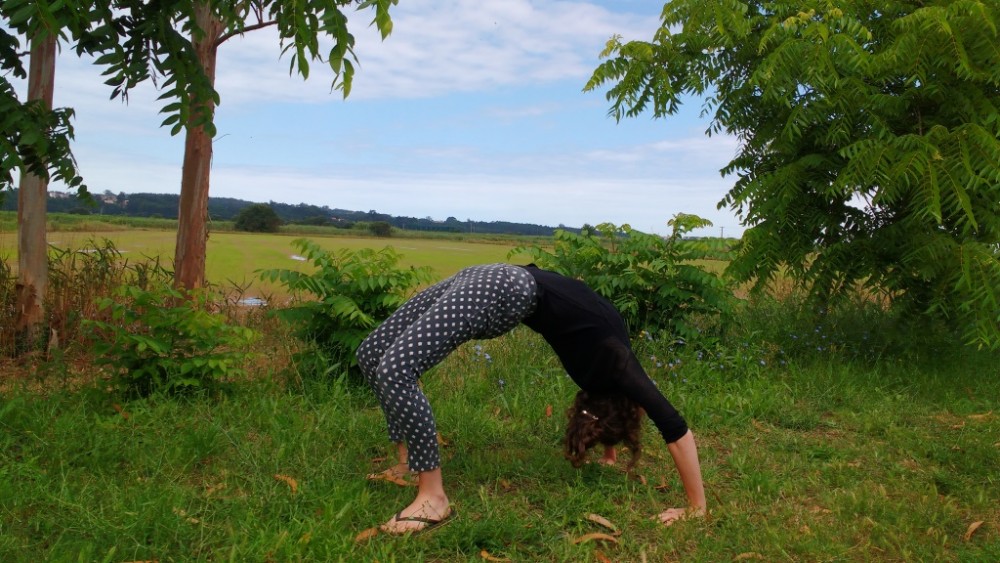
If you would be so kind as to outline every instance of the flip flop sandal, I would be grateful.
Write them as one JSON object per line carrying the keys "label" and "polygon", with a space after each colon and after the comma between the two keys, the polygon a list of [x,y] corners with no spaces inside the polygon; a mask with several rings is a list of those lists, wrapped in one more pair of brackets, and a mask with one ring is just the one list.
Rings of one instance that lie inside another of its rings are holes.
{"label": "flip flop sandal", "polygon": [[383,529],[383,531],[391,535],[398,535],[417,534],[427,532],[442,526],[452,519],[456,511],[452,507],[447,515],[440,519],[435,519],[417,516],[401,517],[402,511],[396,514],[394,518],[395,522],[418,522],[426,524],[422,528],[412,529],[399,532],[391,532]]}

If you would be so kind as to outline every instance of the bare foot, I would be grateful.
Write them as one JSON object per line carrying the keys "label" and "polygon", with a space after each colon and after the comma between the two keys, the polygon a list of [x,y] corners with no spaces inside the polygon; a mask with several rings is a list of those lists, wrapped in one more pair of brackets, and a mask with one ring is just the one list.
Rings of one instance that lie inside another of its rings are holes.
{"label": "bare foot", "polygon": [[666,526],[670,526],[683,519],[699,517],[704,517],[706,512],[704,508],[671,508],[662,512],[654,517]]}
{"label": "bare foot", "polygon": [[615,447],[611,446],[606,446],[604,450],[604,454],[598,461],[598,463],[608,466],[614,466],[617,461],[617,451]]}
{"label": "bare foot", "polygon": [[380,527],[383,532],[395,535],[417,532],[434,527],[443,523],[453,514],[447,497],[433,499],[429,498],[422,499],[419,495],[416,500]]}

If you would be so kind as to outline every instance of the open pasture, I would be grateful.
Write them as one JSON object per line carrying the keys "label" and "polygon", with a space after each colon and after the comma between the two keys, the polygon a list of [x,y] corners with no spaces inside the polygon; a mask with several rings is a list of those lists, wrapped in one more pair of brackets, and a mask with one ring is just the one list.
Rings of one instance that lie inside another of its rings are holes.
{"label": "open pasture", "polygon": [[[238,286],[245,289],[246,295],[266,296],[279,294],[282,288],[259,280],[256,271],[276,268],[304,269],[310,266],[297,257],[293,242],[298,238],[308,238],[328,250],[392,247],[402,255],[401,266],[428,266],[433,270],[435,279],[441,279],[469,265],[507,261],[509,252],[516,244],[477,242],[441,239],[395,239],[312,235],[307,237],[296,235],[223,232],[211,232],[209,238],[206,263],[206,276],[209,282],[224,287]],[[175,231],[130,229],[121,231],[77,232],[62,231],[49,233],[48,244],[61,249],[84,250],[106,239],[114,243],[124,259],[134,262],[156,257],[169,266],[172,262],[175,243]],[[0,258],[16,268],[17,233],[4,231],[0,233]]]}

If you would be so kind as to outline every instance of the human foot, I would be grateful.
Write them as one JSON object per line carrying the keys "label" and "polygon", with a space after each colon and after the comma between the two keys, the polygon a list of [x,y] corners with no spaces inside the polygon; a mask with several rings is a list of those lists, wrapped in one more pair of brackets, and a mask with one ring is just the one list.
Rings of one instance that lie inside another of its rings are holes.
{"label": "human foot", "polygon": [[665,525],[670,526],[679,521],[685,519],[703,517],[707,514],[704,507],[690,507],[688,508],[670,508],[653,517]]}
{"label": "human foot", "polygon": [[440,526],[447,522],[454,514],[454,510],[446,504],[443,509],[433,507],[428,503],[423,503],[418,509],[410,512],[413,505],[400,511],[391,519],[380,527],[382,531],[390,534],[397,535],[427,531]]}

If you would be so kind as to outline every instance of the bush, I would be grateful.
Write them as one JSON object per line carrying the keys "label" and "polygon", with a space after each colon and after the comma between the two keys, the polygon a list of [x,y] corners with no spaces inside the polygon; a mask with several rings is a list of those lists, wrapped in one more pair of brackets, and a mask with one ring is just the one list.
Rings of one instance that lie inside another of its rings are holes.
{"label": "bush", "polygon": [[282,223],[276,212],[268,204],[253,204],[242,209],[237,216],[235,220],[234,228],[239,231],[258,232],[277,232]]}
{"label": "bush", "polygon": [[662,331],[687,339],[697,338],[701,335],[699,323],[705,318],[718,319],[730,312],[733,298],[730,288],[719,276],[706,271],[693,261],[711,259],[728,259],[729,251],[724,241],[708,240],[686,240],[681,237],[692,229],[712,225],[709,221],[693,215],[679,214],[668,222],[673,234],[665,238],[633,230],[629,225],[617,226],[606,222],[579,235],[557,229],[552,252],[539,246],[518,247],[509,254],[527,253],[541,267],[583,280],[598,293],[611,301],[621,313],[633,335],[643,330]]}
{"label": "bush", "polygon": [[188,293],[163,285],[148,290],[133,286],[125,286],[118,291],[117,300],[107,299],[102,301],[101,308],[110,313],[109,321],[87,320],[84,324],[94,329],[97,340],[94,346],[97,362],[112,368],[112,387],[129,395],[146,396],[155,392],[180,393],[216,388],[221,382],[243,374],[241,366],[246,347],[254,340],[255,333],[247,328],[228,325],[223,317],[207,312],[207,293]]}
{"label": "bush", "polygon": [[[400,257],[390,246],[382,249],[340,249],[332,253],[305,239],[293,241],[299,254],[310,260],[317,270],[310,274],[284,269],[274,269],[259,272],[262,280],[282,283],[297,299],[297,305],[276,312],[279,316],[292,324],[298,336],[316,347],[295,358],[300,371],[315,373],[320,365],[324,373],[357,373],[355,350],[367,334],[401,305],[417,286],[430,281],[430,269],[424,268],[399,269],[396,265]],[[326,358],[326,362],[316,362],[317,349]]]}
{"label": "bush", "polygon": [[377,221],[370,223],[368,227],[372,234],[378,237],[390,237],[392,233],[392,228],[389,222],[383,221]]}

